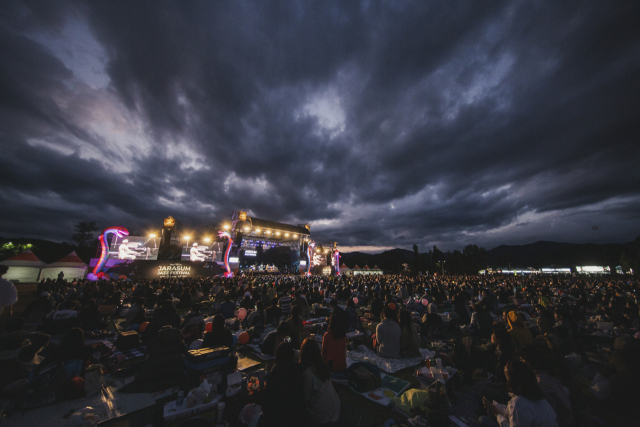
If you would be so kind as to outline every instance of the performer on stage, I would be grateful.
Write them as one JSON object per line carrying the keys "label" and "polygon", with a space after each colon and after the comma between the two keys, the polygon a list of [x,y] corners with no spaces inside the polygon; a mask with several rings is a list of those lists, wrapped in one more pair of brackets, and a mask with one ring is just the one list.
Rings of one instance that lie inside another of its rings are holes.
{"label": "performer on stage", "polygon": [[124,239],[119,247],[119,258],[122,259],[135,260],[137,256],[136,252],[135,252],[129,248],[128,243],[128,239]]}
{"label": "performer on stage", "polygon": [[204,254],[198,250],[198,243],[194,242],[191,249],[190,250],[190,261],[205,261],[205,254]]}

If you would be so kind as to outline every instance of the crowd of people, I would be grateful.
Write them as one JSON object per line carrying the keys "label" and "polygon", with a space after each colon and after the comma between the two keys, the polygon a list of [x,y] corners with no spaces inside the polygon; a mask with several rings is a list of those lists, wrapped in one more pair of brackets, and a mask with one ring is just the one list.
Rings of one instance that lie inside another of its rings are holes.
{"label": "crowd of people", "polygon": [[[574,416],[568,391],[572,380],[567,356],[574,354],[585,360],[598,339],[611,340],[613,353],[601,370],[616,401],[631,407],[640,407],[638,393],[634,391],[640,379],[640,316],[637,300],[638,280],[631,276],[496,276],[310,276],[279,275],[229,278],[191,278],[125,281],[49,280],[38,283],[37,296],[22,313],[13,313],[0,340],[0,353],[18,360],[18,368],[29,378],[36,378],[42,367],[56,362],[66,367],[67,378],[83,374],[84,367],[100,358],[84,341],[88,331],[100,331],[125,308],[126,312],[116,326],[122,331],[137,331],[150,354],[139,378],[154,378],[154,369],[164,369],[171,364],[180,364],[189,348],[235,347],[238,340],[230,328],[235,325],[252,332],[256,338],[270,329],[260,344],[261,352],[275,356],[275,363],[268,377],[263,408],[266,425],[318,425],[336,422],[340,416],[340,400],[331,380],[346,378],[347,332],[362,328],[363,311],[367,320],[378,324],[366,343],[382,358],[419,358],[421,347],[432,340],[453,340],[458,344],[450,360],[464,376],[488,378],[491,384],[484,396],[482,425],[519,426],[573,426]],[[330,314],[320,344],[303,326],[316,307],[325,307]],[[38,331],[25,331],[25,322],[40,324]],[[609,327],[594,338],[599,324]]]}

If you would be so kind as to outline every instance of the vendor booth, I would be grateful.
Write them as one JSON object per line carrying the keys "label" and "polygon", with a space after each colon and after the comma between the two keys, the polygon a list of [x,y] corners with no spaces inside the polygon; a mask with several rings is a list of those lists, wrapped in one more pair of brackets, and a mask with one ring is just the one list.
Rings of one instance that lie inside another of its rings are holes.
{"label": "vendor booth", "polygon": [[10,281],[20,283],[37,283],[41,270],[46,264],[37,257],[31,250],[27,249],[19,254],[1,262],[0,265],[5,265],[9,267],[8,272],[2,276],[3,278]]}
{"label": "vendor booth", "polygon": [[43,268],[41,272],[40,279],[57,279],[58,275],[61,271],[64,273],[64,279],[71,280],[75,278],[84,278],[86,275],[88,266],[78,257],[75,251],[74,251],[62,259]]}

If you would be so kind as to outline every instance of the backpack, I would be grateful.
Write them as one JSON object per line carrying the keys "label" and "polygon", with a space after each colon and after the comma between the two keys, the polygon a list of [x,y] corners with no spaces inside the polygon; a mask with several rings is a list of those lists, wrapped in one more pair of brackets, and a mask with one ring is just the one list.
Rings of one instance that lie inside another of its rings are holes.
{"label": "backpack", "polygon": [[375,366],[365,362],[354,362],[347,370],[349,386],[360,393],[371,391],[381,386],[380,369]]}

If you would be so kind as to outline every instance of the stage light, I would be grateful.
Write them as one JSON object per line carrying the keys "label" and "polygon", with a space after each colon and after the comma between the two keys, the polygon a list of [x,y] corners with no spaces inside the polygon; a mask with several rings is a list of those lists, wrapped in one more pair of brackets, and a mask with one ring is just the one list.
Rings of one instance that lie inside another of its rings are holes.
{"label": "stage light", "polygon": [[223,227],[226,231],[227,230],[230,228],[230,225],[228,224],[224,224]]}
{"label": "stage light", "polygon": [[211,239],[207,237],[208,238],[204,238],[205,243],[206,242],[210,242]]}
{"label": "stage light", "polygon": [[244,227],[244,231],[249,231],[250,229],[250,227]]}
{"label": "stage light", "polygon": [[293,234],[292,237],[295,238],[297,237],[297,234]]}
{"label": "stage light", "polygon": [[156,236],[156,234],[150,234],[149,237],[151,238],[155,238]]}
{"label": "stage light", "polygon": [[289,237],[289,233],[285,233],[285,237]]}
{"label": "stage light", "polygon": [[279,231],[275,233],[278,237],[281,233]]}
{"label": "stage light", "polygon": [[265,231],[265,232],[267,235],[271,234],[271,231],[267,231],[269,230]]}
{"label": "stage light", "polygon": [[189,240],[190,238],[190,236],[184,236],[185,241],[186,240]]}
{"label": "stage light", "polygon": [[258,228],[254,231],[256,231],[256,233],[260,233],[262,231]]}

